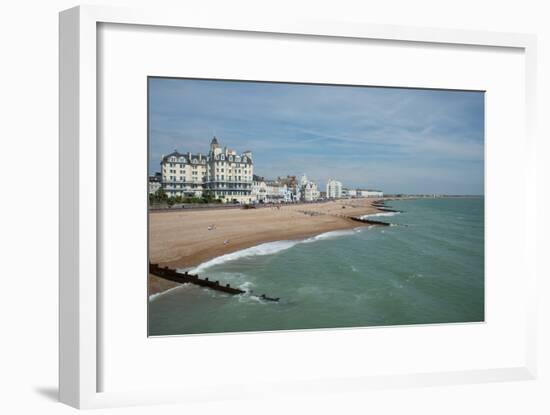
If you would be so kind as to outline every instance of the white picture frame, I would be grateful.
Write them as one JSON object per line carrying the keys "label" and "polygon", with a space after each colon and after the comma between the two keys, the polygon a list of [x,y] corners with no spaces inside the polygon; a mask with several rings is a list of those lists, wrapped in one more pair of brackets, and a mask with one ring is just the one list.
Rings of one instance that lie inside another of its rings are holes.
{"label": "white picture frame", "polygon": [[[98,290],[97,286],[98,176],[101,165],[98,161],[97,140],[97,32],[99,23],[109,23],[232,31],[247,33],[293,34],[327,39],[333,37],[368,39],[490,47],[514,48],[523,51],[525,59],[525,108],[526,114],[525,137],[528,157],[525,181],[526,191],[536,194],[535,166],[536,140],[534,130],[536,79],[536,39],[533,35],[406,27],[340,22],[305,21],[301,22],[248,21],[245,16],[239,20],[189,15],[182,16],[158,9],[144,11],[96,6],[79,6],[60,13],[60,344],[59,392],[61,401],[74,407],[87,408],[172,402],[187,402],[213,399],[208,393],[194,394],[183,393],[175,387],[162,391],[98,392],[98,366],[101,362],[98,356]],[[376,387],[397,387],[406,385],[447,384],[532,379],[536,376],[535,325],[536,318],[535,217],[527,217],[524,222],[529,246],[524,247],[532,261],[525,269],[524,281],[531,300],[524,316],[527,322],[525,363],[514,367],[431,373],[412,373],[405,375],[366,376],[359,378],[300,381],[301,393],[313,394]],[[295,394],[296,382],[272,385],[270,394]],[[243,396],[267,393],[262,385],[249,384]],[[238,393],[238,388],[225,388],[219,399]]]}

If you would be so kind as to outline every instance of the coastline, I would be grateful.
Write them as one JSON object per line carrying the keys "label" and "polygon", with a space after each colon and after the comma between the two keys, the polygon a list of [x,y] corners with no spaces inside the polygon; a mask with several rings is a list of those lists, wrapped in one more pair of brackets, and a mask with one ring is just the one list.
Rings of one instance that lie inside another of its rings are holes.
{"label": "coastline", "polygon": [[[347,217],[352,216],[358,217],[369,214],[385,213],[372,204],[385,199],[349,199],[318,203],[273,206],[254,209],[219,209],[203,211],[197,210],[181,210],[170,212],[149,212],[149,227],[150,237],[149,248],[150,262],[173,268],[188,268],[197,266],[211,259],[265,243],[286,240],[302,240],[328,232],[358,228],[358,223]],[[169,290],[179,284],[149,274],[148,283],[148,292],[149,296]]]}

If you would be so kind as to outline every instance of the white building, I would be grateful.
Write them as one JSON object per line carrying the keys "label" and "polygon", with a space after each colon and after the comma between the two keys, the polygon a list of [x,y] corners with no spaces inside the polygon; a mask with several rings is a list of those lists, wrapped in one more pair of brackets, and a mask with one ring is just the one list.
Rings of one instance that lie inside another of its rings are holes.
{"label": "white building", "polygon": [[308,180],[307,176],[304,174],[301,179],[300,183],[301,187],[301,199],[307,202],[318,200],[320,196],[320,192],[318,190],[317,185],[315,182]]}
{"label": "white building", "polygon": [[277,181],[283,186],[281,190],[284,196],[284,201],[288,203],[293,202],[299,201],[301,199],[301,195],[300,186],[296,179],[296,176],[287,176],[285,177],[278,177]]}
{"label": "white building", "polygon": [[342,198],[342,183],[339,181],[331,179],[329,179],[326,186],[326,197],[329,199],[337,199]]}
{"label": "white building", "polygon": [[211,141],[210,150],[207,155],[174,152],[162,158],[161,164],[162,186],[169,196],[191,196],[200,197],[206,191],[210,192],[214,198],[227,202],[251,203],[252,199],[253,165],[252,154],[249,150],[239,154],[235,151],[226,147],[222,149],[215,136]]}
{"label": "white building", "polygon": [[288,203],[296,200],[295,189],[292,185],[291,176],[284,178],[278,178],[275,180],[266,180],[265,178],[254,175],[253,177],[252,192],[253,202],[262,203]]}
{"label": "white building", "polygon": [[290,188],[286,185],[282,185],[280,188],[280,193],[282,197],[282,201],[286,203],[294,202],[295,198],[295,193],[294,189]]}
{"label": "white building", "polygon": [[252,189],[251,194],[253,202],[265,203],[267,198],[267,186],[263,177],[259,177],[255,175],[253,177]]}
{"label": "white building", "polygon": [[283,203],[288,203],[293,201],[293,193],[292,189],[285,184],[283,184],[278,181],[272,184],[268,185],[268,198],[271,202],[278,203],[285,202]]}
{"label": "white building", "polygon": [[162,187],[161,180],[162,180],[160,174],[156,174],[153,176],[149,176],[148,186],[149,188],[149,194],[154,194]]}
{"label": "white building", "polygon": [[357,192],[357,197],[367,198],[370,197],[383,197],[383,192],[379,190],[365,189],[358,189]]}
{"label": "white building", "polygon": [[272,203],[278,203],[282,201],[281,187],[282,187],[280,183],[277,181],[273,180],[270,180],[266,181],[266,187],[267,191],[266,196],[267,202]]}

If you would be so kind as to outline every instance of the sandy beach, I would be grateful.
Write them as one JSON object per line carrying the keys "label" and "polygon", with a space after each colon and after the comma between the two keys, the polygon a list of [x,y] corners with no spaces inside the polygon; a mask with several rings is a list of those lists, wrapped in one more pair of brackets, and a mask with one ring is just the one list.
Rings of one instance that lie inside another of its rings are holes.
{"label": "sandy beach", "polygon": [[[150,234],[149,238],[150,262],[173,268],[182,268],[195,266],[212,258],[267,242],[280,240],[301,239],[331,231],[355,228],[361,225],[346,217],[357,216],[380,212],[372,204],[376,199],[352,199],[308,204],[282,205],[252,209],[230,208],[197,210],[151,211],[149,217]],[[173,287],[174,283],[149,275],[149,295],[163,291]]]}

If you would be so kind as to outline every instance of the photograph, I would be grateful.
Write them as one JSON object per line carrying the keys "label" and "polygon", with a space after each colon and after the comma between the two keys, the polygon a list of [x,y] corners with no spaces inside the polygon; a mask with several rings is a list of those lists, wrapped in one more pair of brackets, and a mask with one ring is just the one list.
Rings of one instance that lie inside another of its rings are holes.
{"label": "photograph", "polygon": [[147,276],[148,336],[350,328],[428,324],[477,323],[485,322],[485,91],[430,89],[399,87],[160,77],[150,76],[147,83],[148,173],[145,195],[148,199],[148,272]]}

